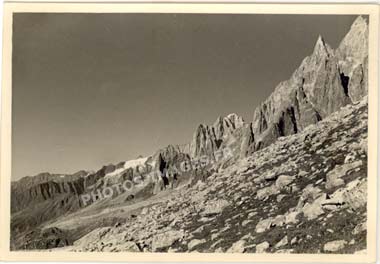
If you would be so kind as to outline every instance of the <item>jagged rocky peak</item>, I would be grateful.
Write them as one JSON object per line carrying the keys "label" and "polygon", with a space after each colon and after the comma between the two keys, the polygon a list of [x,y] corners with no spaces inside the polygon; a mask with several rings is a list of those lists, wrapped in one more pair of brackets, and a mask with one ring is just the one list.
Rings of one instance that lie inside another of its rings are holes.
{"label": "jagged rocky peak", "polygon": [[299,132],[308,126],[317,122],[350,103],[358,101],[367,94],[368,64],[368,27],[364,17],[357,17],[350,30],[342,41],[338,49],[334,51],[324,40],[322,36],[318,37],[312,54],[304,59],[299,67],[293,74],[289,80],[280,83],[269,97],[255,109],[253,120],[253,133],[255,137],[255,149],[259,149],[273,143],[278,137],[285,136]]}
{"label": "jagged rocky peak", "polygon": [[223,117],[218,117],[212,126],[201,124],[198,126],[193,136],[193,139],[190,146],[190,152],[193,157],[204,155],[213,156],[215,151],[217,151],[225,140],[231,135],[233,134],[235,130],[242,128],[244,124],[244,119],[237,114],[233,113]]}
{"label": "jagged rocky peak", "polygon": [[244,122],[243,118],[234,113],[232,113],[224,117],[218,117],[216,121],[214,122],[213,127],[215,131],[215,135],[217,139],[221,139],[222,137],[233,133],[234,130],[243,126]]}
{"label": "jagged rocky peak", "polygon": [[343,106],[351,102],[348,96],[347,90],[344,86],[339,73],[338,60],[333,50],[325,43],[326,50],[323,53],[315,52],[304,62],[307,64],[300,66],[302,67],[299,78],[302,80],[302,87],[308,100],[313,107],[319,114],[323,118],[338,110]]}
{"label": "jagged rocky peak", "polygon": [[244,119],[238,115],[234,113],[232,113],[230,114],[225,117],[225,120],[229,120],[234,124],[236,128],[243,126],[244,123]]}
{"label": "jagged rocky peak", "polygon": [[153,156],[154,164],[157,170],[158,169],[162,168],[161,169],[167,165],[172,165],[178,162],[189,159],[188,158],[188,153],[183,151],[183,147],[179,145],[169,145],[157,151]]}
{"label": "jagged rocky peak", "polygon": [[368,56],[368,27],[366,19],[361,16],[359,16],[354,22],[351,27],[349,31],[341,42],[337,50],[337,54],[338,53],[341,60],[346,60],[360,62]]}
{"label": "jagged rocky peak", "polygon": [[[73,246],[86,245],[82,250],[104,250],[104,244],[112,245],[105,250],[126,250],[131,243],[136,251],[151,249],[191,250],[192,238],[195,222],[180,218],[194,212],[200,223],[206,217],[222,217],[218,220],[225,221],[230,212],[226,214],[221,212],[241,206],[253,206],[255,210],[243,217],[245,221],[239,222],[242,218],[231,216],[232,226],[246,226],[257,233],[272,232],[264,236],[250,236],[249,245],[257,244],[256,248],[248,247],[257,253],[262,244],[271,251],[288,243],[286,232],[280,237],[284,220],[297,229],[299,220],[320,221],[320,216],[337,213],[334,217],[344,217],[341,221],[352,220],[349,224],[359,230],[365,227],[365,217],[358,222],[357,217],[364,215],[367,183],[362,176],[366,175],[368,106],[366,99],[360,99],[367,95],[368,63],[368,27],[365,18],[358,17],[338,48],[334,51],[320,35],[310,55],[305,58],[289,79],[279,83],[272,94],[256,108],[252,123],[245,122],[237,113],[220,117],[211,125],[202,124],[198,126],[190,143],[183,145],[168,145],[152,155],[105,166],[95,172],[80,171],[71,175],[43,173],[11,183],[11,203],[13,242],[22,243],[14,248],[47,248],[42,242],[49,240],[52,233],[61,239],[66,239],[63,231],[53,225],[70,227],[70,234],[77,234],[71,231],[99,227],[95,232],[85,236]],[[81,210],[86,205],[79,197],[84,194],[91,198],[95,190],[134,180],[136,176],[143,179],[145,186],[132,194],[123,193],[100,201],[89,201],[92,207]],[[130,201],[136,196],[138,202],[167,188],[174,188],[178,186],[188,187],[161,196],[166,198],[159,202],[160,196],[153,197],[136,216],[128,218],[126,224],[117,223],[113,229],[111,222],[120,220],[120,205]],[[193,170],[181,173],[175,171],[184,162],[203,155],[217,159],[205,171]],[[241,250],[245,252],[239,232],[232,232],[236,242],[230,239],[223,250]],[[173,221],[182,224],[180,231],[174,230],[158,234],[161,226]],[[228,150],[231,155],[219,161],[215,152],[219,150]],[[320,162],[323,157],[324,168],[304,166],[304,163]],[[301,240],[295,236],[296,242],[291,244],[297,250],[305,250],[304,244],[297,245]],[[84,215],[91,222],[73,221],[72,217]],[[310,235],[317,237],[326,231],[322,228]],[[147,240],[141,240],[140,227],[148,227],[142,234]],[[366,241],[355,234],[351,241]],[[153,171],[158,172],[157,177],[145,177]],[[49,227],[40,232],[38,228],[47,223]],[[342,170],[356,173],[348,173],[350,177],[343,177]],[[107,208],[107,214],[99,214],[99,209]],[[174,237],[170,245],[163,237]],[[177,214],[180,207],[184,207],[185,214]],[[104,236],[103,224],[107,225],[108,233]],[[273,203],[270,211],[265,210],[269,202]],[[310,153],[319,153],[316,161]],[[312,249],[320,251],[321,243]],[[137,166],[144,166],[143,170],[136,170]],[[114,239],[119,233],[123,239]],[[26,240],[17,238],[20,233]],[[204,252],[209,252],[208,242]],[[356,105],[343,106],[359,101]],[[345,210],[345,214],[340,214],[339,209]],[[133,234],[126,239],[124,234]],[[25,240],[34,242],[26,245]],[[117,246],[114,241],[122,241]],[[350,242],[349,250],[354,250]],[[269,241],[261,242],[263,237]],[[30,234],[36,237],[31,240]]]}
{"label": "jagged rocky peak", "polygon": [[328,56],[332,54],[333,54],[333,49],[325,42],[324,38],[320,35],[319,35],[314,48],[313,55],[316,56]]}
{"label": "jagged rocky peak", "polygon": [[353,102],[357,102],[368,93],[368,83],[367,85],[368,77],[368,26],[366,21],[363,17],[359,16],[354,22],[350,30],[340,44],[337,50],[337,55],[339,62],[339,69],[342,82],[348,95]]}
{"label": "jagged rocky peak", "polygon": [[196,156],[207,155],[213,155],[214,151],[216,151],[218,148],[220,144],[217,140],[215,136],[215,132],[213,128],[208,126],[209,125],[200,124],[197,128],[193,136],[193,137],[191,145],[191,156],[196,157]]}
{"label": "jagged rocky peak", "polygon": [[[171,165],[176,165],[181,162],[189,159],[189,157],[188,153],[184,152],[181,146],[177,145],[169,145],[157,151],[152,157],[154,169],[157,170],[163,171],[164,169],[168,169]],[[148,161],[149,163],[149,158]]]}

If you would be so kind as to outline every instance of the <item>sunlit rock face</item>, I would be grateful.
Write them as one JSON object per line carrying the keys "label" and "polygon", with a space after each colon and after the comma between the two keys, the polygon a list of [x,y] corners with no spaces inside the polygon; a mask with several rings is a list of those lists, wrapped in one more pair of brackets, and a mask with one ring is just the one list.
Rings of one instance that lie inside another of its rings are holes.
{"label": "sunlit rock face", "polygon": [[[336,50],[332,49],[320,35],[310,56],[305,58],[289,79],[278,84],[271,95],[254,110],[252,124],[236,114],[218,117],[212,125],[200,124],[187,144],[163,146],[151,155],[104,166],[95,172],[81,171],[71,175],[43,173],[11,183],[11,248],[17,250],[51,249],[60,246],[72,251],[191,252],[274,253],[363,253],[366,247],[367,155],[368,113],[368,26],[364,18],[358,17]],[[135,182],[136,177],[143,183],[129,191],[113,192],[112,196],[94,200],[94,194],[101,194],[107,188],[122,185],[126,182]],[[194,167],[193,162],[199,159],[211,161],[202,168]],[[185,164],[190,165],[188,170],[178,171]],[[84,194],[89,199],[85,205],[82,198]]]}
{"label": "sunlit rock face", "polygon": [[253,120],[253,130],[256,140],[256,148],[259,149],[270,144],[279,137],[297,133],[309,125],[317,122],[350,103],[356,102],[367,94],[368,68],[368,26],[364,18],[358,17],[345,37],[340,44],[337,50],[333,50],[320,36],[317,40],[312,54],[304,59],[299,67],[293,74],[290,79],[279,84],[271,95],[255,110]]}

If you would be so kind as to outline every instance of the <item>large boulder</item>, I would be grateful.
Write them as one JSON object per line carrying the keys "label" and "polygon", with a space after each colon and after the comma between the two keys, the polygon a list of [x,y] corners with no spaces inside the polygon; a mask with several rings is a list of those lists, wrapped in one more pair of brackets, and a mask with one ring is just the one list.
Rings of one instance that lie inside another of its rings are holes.
{"label": "large boulder", "polygon": [[209,201],[206,205],[203,211],[202,213],[201,211],[201,215],[206,216],[210,216],[218,214],[222,212],[223,212],[224,209],[230,205],[230,203],[226,200],[221,199],[219,200]]}
{"label": "large boulder", "polygon": [[343,240],[334,240],[336,241],[331,241],[325,244],[323,248],[324,251],[327,252],[334,252],[338,251],[342,249],[348,244],[347,241]]}
{"label": "large boulder", "polygon": [[152,251],[154,251],[154,252],[160,249],[168,248],[169,247],[175,242],[182,239],[184,236],[184,231],[180,230],[172,230],[162,233],[158,234],[153,237],[152,244]]}

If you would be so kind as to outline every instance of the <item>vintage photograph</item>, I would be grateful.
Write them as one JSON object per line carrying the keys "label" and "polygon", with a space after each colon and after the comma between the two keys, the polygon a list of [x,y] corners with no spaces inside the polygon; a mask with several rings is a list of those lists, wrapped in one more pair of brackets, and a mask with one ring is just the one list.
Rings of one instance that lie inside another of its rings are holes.
{"label": "vintage photograph", "polygon": [[282,254],[367,254],[368,150],[369,32],[371,17],[365,14],[271,14],[126,13],[14,12],[12,16],[12,140],[10,198],[10,252],[126,252]]}

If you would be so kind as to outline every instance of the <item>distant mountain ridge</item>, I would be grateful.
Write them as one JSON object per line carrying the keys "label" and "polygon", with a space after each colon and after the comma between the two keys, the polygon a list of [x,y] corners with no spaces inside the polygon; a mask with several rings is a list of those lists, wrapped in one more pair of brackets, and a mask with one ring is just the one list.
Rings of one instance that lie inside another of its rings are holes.
{"label": "distant mountain ridge", "polygon": [[[161,173],[161,178],[156,178],[154,182],[149,182],[131,196],[123,197],[124,201],[128,201],[136,196],[139,191],[152,195],[176,185],[194,181],[190,178],[207,173],[194,168],[181,178],[181,175],[174,175],[166,173],[173,167],[177,167],[182,163],[204,156],[214,159],[216,151],[223,149],[230,149],[234,160],[245,157],[272,144],[281,137],[299,133],[310,125],[315,124],[348,104],[355,103],[368,94],[368,25],[364,18],[359,16],[336,50],[332,49],[321,36],[317,40],[312,54],[305,58],[289,79],[278,84],[271,95],[254,110],[252,122],[248,122],[236,114],[230,114],[224,117],[219,117],[212,125],[200,124],[196,129],[190,142],[184,145],[170,145],[147,157],[105,166],[95,172],[81,171],[72,175],[67,175],[43,173],[33,177],[25,177],[12,183],[11,194],[12,230],[17,235],[34,228],[44,222],[68,213],[76,212],[85,206],[81,201],[80,196],[113,184],[121,183],[127,180],[132,180],[138,176],[145,176],[153,171]],[[142,173],[135,171],[137,166],[143,166],[146,170]]]}

